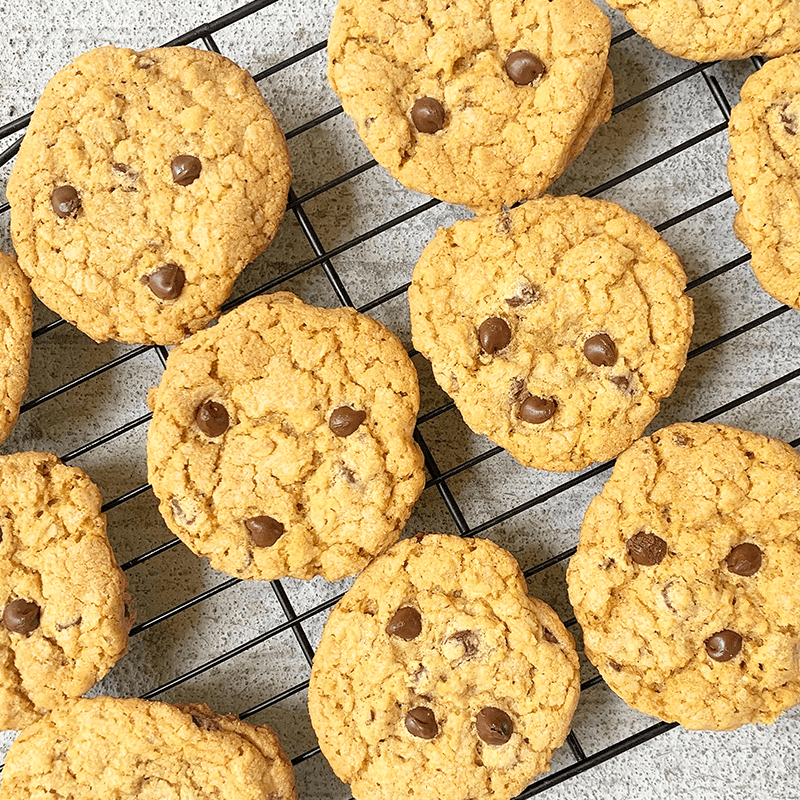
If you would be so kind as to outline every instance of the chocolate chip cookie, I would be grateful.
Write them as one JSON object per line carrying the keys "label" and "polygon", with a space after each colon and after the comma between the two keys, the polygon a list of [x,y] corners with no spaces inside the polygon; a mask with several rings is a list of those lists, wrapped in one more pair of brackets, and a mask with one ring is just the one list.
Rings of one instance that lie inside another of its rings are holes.
{"label": "chocolate chip cookie", "polygon": [[800,310],[800,243],[796,235],[800,220],[800,86],[800,55],[790,55],[767,63],[746,81],[741,91],[741,102],[733,109],[729,125],[731,152],[728,163],[728,172],[735,200],[740,207],[735,220],[735,234],[752,252],[751,265],[762,287],[779,301]]}
{"label": "chocolate chip cookie", "polygon": [[431,361],[437,382],[451,395],[469,427],[505,448],[525,465],[555,471],[580,469],[593,462],[613,458],[639,436],[658,411],[660,400],[671,393],[685,363],[693,323],[692,302],[684,293],[686,276],[675,254],[647,223],[613,203],[576,197],[543,197],[513,210],[460,222],[439,231],[421,255],[409,291],[414,346]]}
{"label": "chocolate chip cookie", "polygon": [[185,47],[135,51],[105,46],[80,56],[50,80],[35,110],[8,183],[12,235],[21,267],[31,280],[33,290],[44,303],[95,340],[174,344],[214,319],[243,267],[263,250],[273,238],[284,211],[290,179],[288,151],[282,133],[249,73],[218,54]]}
{"label": "chocolate chip cookie", "polygon": [[583,630],[586,652],[610,687],[634,708],[693,729],[727,730],[749,723],[770,723],[800,700],[800,636],[796,627],[800,614],[800,456],[785,443],[746,431],[710,424],[675,424],[637,442],[619,458],[610,480],[590,505],[582,527],[580,543],[568,571],[570,597]]}
{"label": "chocolate chip cookie", "polygon": [[54,797],[87,800],[98,798],[188,798],[206,800],[225,797],[234,800],[296,800],[294,773],[275,733],[265,725],[253,727],[232,716],[216,715],[205,705],[174,706],[139,699],[97,698],[66,701],[62,706],[23,731],[9,750],[0,787],[0,800],[29,800]]}
{"label": "chocolate chip cookie", "polygon": [[0,632],[0,729],[21,729],[68,698],[78,697],[91,688],[125,652],[132,619],[126,609],[127,581],[116,563],[106,535],[106,524],[98,489],[82,470],[63,465],[55,455],[44,453],[22,453],[0,457]]}
{"label": "chocolate chip cookie", "polygon": [[441,800],[507,800],[520,792],[535,776],[546,770],[553,752],[565,740],[579,695],[579,666],[572,638],[550,606],[529,595],[517,562],[509,553],[488,540],[427,533],[400,542],[366,568],[330,615],[313,662],[309,691],[309,712],[323,752],[337,776],[349,783],[356,800],[393,800],[399,796]]}
{"label": "chocolate chip cookie", "polygon": [[0,324],[4,333],[0,353],[0,443],[8,437],[17,421],[21,402],[27,388],[31,345],[32,321],[32,299],[28,281],[19,268],[14,257],[0,252]]}
{"label": "chocolate chip cookie", "polygon": [[222,317],[215,327],[198,333],[171,352],[161,384],[150,396],[153,417],[148,436],[148,475],[167,526],[197,554],[209,558],[212,567],[238,577],[267,580],[287,575],[307,579],[319,574],[331,581],[355,573],[397,539],[424,484],[421,452],[412,437],[419,401],[416,371],[400,342],[384,326],[350,309],[321,309],[307,305],[287,292],[257,298]]}
{"label": "chocolate chip cookie", "polygon": [[610,6],[621,11],[634,29],[657,47],[675,56],[696,61],[712,61],[720,59],[739,59],[757,55],[773,57],[800,49],[800,17],[796,0],[716,0],[712,3],[678,0],[607,0]]}
{"label": "chocolate chip cookie", "polygon": [[374,158],[405,186],[450,202],[493,211],[541,193],[567,167],[573,142],[599,125],[596,108],[608,99],[602,92],[611,28],[604,14],[589,0],[469,0],[460,4],[401,0],[339,0],[328,42],[330,82]]}

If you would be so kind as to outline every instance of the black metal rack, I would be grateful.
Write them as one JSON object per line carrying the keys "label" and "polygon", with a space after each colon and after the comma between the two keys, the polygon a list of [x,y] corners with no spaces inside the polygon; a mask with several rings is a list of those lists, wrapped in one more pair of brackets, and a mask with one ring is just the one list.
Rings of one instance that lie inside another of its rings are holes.
{"label": "black metal rack", "polygon": [[[319,266],[340,305],[352,305],[347,285],[335,267],[335,258],[440,205],[437,200],[428,200],[332,248],[326,250],[304,204],[376,168],[374,160],[370,160],[299,196],[291,191],[287,213],[293,215],[314,256],[227,303],[225,311],[258,294],[272,290]],[[613,462],[598,465],[573,476],[560,476],[553,486],[477,524],[470,525],[449,482],[503,453],[494,446],[443,471],[438,464],[421,428],[452,410],[453,402],[445,402],[420,414],[415,436],[424,454],[428,478],[426,490],[439,493],[456,531],[464,536],[482,535],[524,512],[547,503],[562,494],[610,471]],[[190,680],[208,672],[279,635],[291,631],[309,667],[314,653],[303,624],[324,614],[339,600],[340,593],[298,614],[280,580],[269,584],[283,615],[284,621],[142,694],[146,698],[156,698]],[[657,723],[587,754],[574,731],[567,740],[574,762],[536,780],[520,797],[528,798],[666,732],[675,725]],[[695,77],[700,75],[724,119],[729,119],[730,104],[710,64],[696,64],[623,102],[613,110],[616,115]],[[726,131],[726,123],[717,121],[701,132],[584,192],[588,196],[598,196]],[[166,360],[166,347],[134,347],[79,376],[24,403],[22,415],[122,365],[155,351],[163,367]],[[195,45],[219,52],[215,35],[281,0],[255,0],[224,16],[200,26],[170,41],[169,45]],[[136,625],[130,633],[134,638],[193,608],[239,583],[238,579],[227,579]],[[800,378],[800,359],[796,359],[794,368],[696,418],[700,421],[712,420]],[[688,359],[694,359],[790,312],[787,306],[777,306],[691,350]],[[60,456],[67,463],[146,425],[151,415],[144,414]],[[15,157],[30,113],[0,127],[0,143],[7,143],[0,156],[0,168]],[[655,226],[662,233],[732,198],[727,190]],[[320,41],[254,75],[259,82],[325,50],[326,41]],[[240,712],[241,718],[249,718],[304,691],[308,683],[304,680]],[[743,254],[690,281],[688,291],[747,264],[749,256]],[[128,572],[179,545],[178,539],[170,538],[128,560],[122,567]],[[286,133],[288,139],[294,138],[342,114],[338,105]],[[398,285],[357,309],[368,313],[403,295],[409,284],[398,280]],[[527,568],[525,575],[529,578],[567,560],[574,552],[574,546]],[[104,511],[110,511],[150,491],[144,483],[105,503]],[[61,319],[39,326],[33,333],[37,343],[65,323]],[[316,746],[294,756],[294,765],[322,758]],[[582,683],[585,692],[603,681],[597,674]],[[612,48],[634,35],[629,29],[614,37]],[[7,218],[8,204],[0,204],[0,217]],[[760,67],[759,59],[752,59],[752,69]],[[575,630],[574,617],[564,623]],[[800,445],[800,436],[790,443]]]}

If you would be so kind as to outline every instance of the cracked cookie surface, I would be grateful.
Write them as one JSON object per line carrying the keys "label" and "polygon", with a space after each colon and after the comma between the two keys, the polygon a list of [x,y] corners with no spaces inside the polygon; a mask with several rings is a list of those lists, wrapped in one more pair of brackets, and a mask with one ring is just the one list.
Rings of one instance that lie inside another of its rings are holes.
{"label": "cracked cookie surface", "polygon": [[249,726],[233,716],[216,715],[205,705],[174,706],[141,700],[100,697],[70,701],[22,732],[9,751],[0,788],[0,800],[49,800],[53,797],[86,800],[103,797],[125,800],[163,800],[175,798],[249,800],[296,800],[293,770],[275,734],[268,726]]}
{"label": "cracked cookie surface", "polygon": [[595,108],[606,103],[609,78],[605,75],[611,28],[604,14],[589,0],[469,0],[457,3],[439,0],[339,0],[328,43],[330,82],[374,158],[404,185],[446,201],[481,209],[495,209],[540,194],[568,165],[572,143],[580,136],[584,141],[602,119]]}
{"label": "cracked cookie surface", "polygon": [[685,363],[693,323],[692,302],[684,293],[686,276],[675,254],[647,223],[613,203],[576,197],[544,197],[507,212],[459,222],[438,232],[417,263],[409,293],[414,346],[431,361],[436,382],[453,398],[467,425],[503,447],[525,465],[556,471],[574,470],[617,455],[639,436],[658,411],[660,400],[671,393]]}
{"label": "cracked cookie surface", "polygon": [[3,339],[0,347],[0,443],[8,437],[17,421],[21,402],[27,389],[32,339],[32,299],[28,281],[19,268],[14,257],[0,252],[0,325],[3,331]]}
{"label": "cracked cookie surface", "polygon": [[323,309],[309,306],[287,292],[256,298],[222,317],[216,326],[195,335],[171,352],[161,384],[150,397],[154,413],[148,436],[148,475],[166,523],[196,554],[207,557],[214,568],[238,577],[266,580],[287,576],[308,579],[318,574],[331,581],[355,573],[398,538],[424,483],[422,455],[412,436],[420,399],[416,371],[400,341],[381,324],[350,309]]}
{"label": "cracked cookie surface", "polygon": [[528,595],[525,579],[512,555],[488,540],[427,533],[401,541],[367,567],[329,616],[313,664],[309,692],[309,711],[322,751],[339,777],[348,783],[357,800],[394,800],[401,785],[403,797],[448,800],[507,800],[520,792],[535,776],[547,770],[553,751],[564,742],[579,695],[579,665],[572,638],[550,606]]}
{"label": "cracked cookie surface", "polygon": [[0,457],[0,642],[0,729],[21,729],[68,698],[80,696],[100,680],[126,651],[131,620],[126,610],[127,580],[116,563],[107,538],[100,493],[83,471],[62,464],[55,455],[44,453],[22,453]]}
{"label": "cracked cookie surface", "polygon": [[94,339],[163,344],[175,344],[216,317],[238,274],[272,240],[284,211],[290,179],[289,157],[283,135],[249,73],[218,54],[186,47],[153,49],[141,52],[105,46],[80,56],[50,80],[35,110],[12,171],[7,192],[11,210],[11,232],[21,267],[31,280],[33,291],[46,305]]}
{"label": "cracked cookie surface", "polygon": [[693,729],[729,730],[747,723],[769,723],[800,700],[800,593],[796,579],[800,571],[800,457],[788,444],[756,434],[718,425],[680,423],[638,441],[619,458],[610,479],[590,505],[582,526],[580,543],[568,569],[569,594],[583,631],[586,652],[610,687],[634,708]]}
{"label": "cracked cookie surface", "polygon": [[608,5],[621,11],[634,29],[657,47],[674,56],[697,61],[706,61],[740,59],[756,55],[774,57],[797,50],[800,46],[800,5],[797,0],[715,0],[712,4],[701,0],[609,0]]}
{"label": "cracked cookie surface", "polygon": [[728,163],[728,173],[736,202],[740,207],[736,215],[734,227],[736,235],[752,252],[751,265],[761,286],[777,300],[800,310],[800,242],[796,234],[800,224],[800,55],[791,55],[769,62],[746,80],[741,92],[741,101],[732,111],[729,126],[731,152]]}

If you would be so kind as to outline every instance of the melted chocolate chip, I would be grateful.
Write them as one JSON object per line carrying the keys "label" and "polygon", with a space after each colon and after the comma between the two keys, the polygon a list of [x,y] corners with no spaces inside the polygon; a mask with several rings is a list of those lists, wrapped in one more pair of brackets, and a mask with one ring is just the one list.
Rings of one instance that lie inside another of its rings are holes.
{"label": "melted chocolate chip", "polygon": [[17,599],[8,603],[5,608],[3,614],[3,621],[4,625],[9,631],[25,635],[29,634],[38,628],[40,623],[40,607],[34,602],[21,599]]}
{"label": "melted chocolate chip", "polygon": [[464,649],[464,654],[459,661],[472,658],[477,654],[480,643],[480,636],[478,632],[471,630],[462,630],[451,634],[446,641],[457,641]]}
{"label": "melted chocolate chip", "polygon": [[55,188],[51,194],[51,206],[55,214],[60,218],[75,217],[81,205],[81,201],[76,189],[68,184]]}
{"label": "melted chocolate chip", "polygon": [[640,565],[647,566],[652,566],[661,562],[665,556],[667,551],[667,542],[657,535],[640,531],[630,538],[627,542],[627,548],[632,561]]}
{"label": "melted chocolate chip", "polygon": [[414,608],[407,606],[403,606],[396,611],[387,625],[386,630],[387,634],[398,637],[406,641],[411,641],[421,634],[422,622],[420,613]]}
{"label": "melted chocolate chip", "polygon": [[201,404],[197,409],[195,415],[195,420],[200,430],[206,435],[212,438],[220,436],[226,431],[229,426],[229,415],[226,409],[222,404],[209,400]]}
{"label": "melted chocolate chip", "polygon": [[506,321],[495,316],[487,319],[479,326],[478,333],[480,344],[482,348],[487,354],[491,355],[505,348],[509,343],[511,339],[511,329]]}
{"label": "melted chocolate chip", "polygon": [[555,401],[550,398],[543,398],[535,396],[530,396],[520,404],[519,412],[519,416],[522,421],[532,424],[541,424],[552,418],[556,411],[557,406]]}
{"label": "melted chocolate chip", "polygon": [[609,378],[611,382],[621,390],[619,391],[627,392],[630,387],[630,382],[627,376],[613,376]]}
{"label": "melted chocolate chip", "polygon": [[439,101],[431,97],[423,97],[416,100],[411,111],[411,117],[415,126],[420,132],[427,133],[436,133],[444,127],[445,117],[445,112],[443,107]]}
{"label": "melted chocolate chip", "polygon": [[164,300],[173,300],[180,296],[185,284],[185,273],[179,266],[173,263],[163,265],[148,275],[142,277],[142,282],[147,284],[148,287],[157,298]]}
{"label": "melted chocolate chip", "polygon": [[543,636],[546,641],[553,644],[559,644],[558,640],[552,632],[548,628],[544,628],[543,632]]}
{"label": "melted chocolate chip", "polygon": [[285,531],[285,526],[277,520],[269,516],[263,515],[250,518],[245,520],[244,524],[250,535],[253,544],[259,547],[269,547],[275,544]]}
{"label": "melted chocolate chip", "polygon": [[359,427],[366,417],[366,413],[361,410],[355,410],[346,406],[335,409],[331,414],[329,420],[329,426],[332,432],[340,437],[346,437],[352,434]]}
{"label": "melted chocolate chip", "polygon": [[513,723],[511,718],[506,712],[494,707],[485,707],[476,715],[476,725],[478,736],[489,745],[499,746],[508,742],[513,732]]}
{"label": "melted chocolate chip", "polygon": [[214,731],[219,730],[219,726],[214,719],[198,714],[194,713],[191,714],[193,722],[199,729],[207,731]]}
{"label": "melted chocolate chip", "polygon": [[798,120],[796,116],[788,110],[788,105],[781,110],[780,119],[788,135],[795,136],[798,134]]}
{"label": "melted chocolate chip", "polygon": [[112,163],[111,167],[114,172],[131,180],[135,180],[139,178],[139,173],[134,170],[131,166],[121,163],[116,162]]}
{"label": "melted chocolate chip", "polygon": [[720,662],[725,662],[731,660],[741,651],[743,640],[740,634],[730,630],[722,630],[705,640],[705,648],[708,655],[713,659]]}
{"label": "melted chocolate chip", "polygon": [[756,545],[752,543],[742,543],[732,549],[726,558],[727,567],[730,572],[742,576],[752,576],[760,569],[762,562],[762,550]]}
{"label": "melted chocolate chip", "polygon": [[605,333],[600,333],[586,340],[583,349],[584,355],[593,365],[600,366],[611,366],[617,361],[617,349],[615,344],[611,338]]}
{"label": "melted chocolate chip", "polygon": [[513,52],[507,57],[505,65],[505,70],[510,79],[517,85],[529,85],[540,78],[545,72],[545,66],[541,60],[536,56],[528,51],[521,50]]}
{"label": "melted chocolate chip", "polygon": [[689,445],[689,439],[682,434],[678,433],[673,438],[673,443],[677,446],[683,447]]}
{"label": "melted chocolate chip", "polygon": [[410,710],[407,714],[405,720],[405,726],[409,733],[421,739],[430,740],[435,738],[438,732],[438,726],[433,712],[430,708],[424,707],[417,707]]}
{"label": "melted chocolate chip", "polygon": [[67,630],[71,628],[76,627],[81,624],[82,620],[82,616],[78,616],[76,619],[66,623],[58,623],[55,628],[59,631]]}
{"label": "melted chocolate chip", "polygon": [[199,159],[191,155],[178,155],[171,161],[171,169],[173,182],[181,186],[187,186],[194,182],[200,176],[202,169],[202,165]]}
{"label": "melted chocolate chip", "polygon": [[535,303],[538,299],[538,294],[535,288],[527,282],[519,287],[515,295],[504,300],[510,307],[515,308]]}

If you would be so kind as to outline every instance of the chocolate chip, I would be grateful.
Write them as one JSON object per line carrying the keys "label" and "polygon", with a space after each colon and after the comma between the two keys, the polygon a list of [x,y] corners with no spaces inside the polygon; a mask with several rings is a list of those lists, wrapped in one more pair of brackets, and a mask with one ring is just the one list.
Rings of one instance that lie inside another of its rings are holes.
{"label": "chocolate chip", "polygon": [[71,628],[76,627],[81,624],[82,620],[82,616],[78,616],[77,619],[71,621],[67,623],[58,623],[55,628],[59,631],[66,630]]}
{"label": "chocolate chip", "polygon": [[496,317],[492,317],[487,319],[480,325],[478,330],[479,340],[482,348],[486,353],[491,355],[505,348],[509,343],[511,339],[511,331],[509,325],[503,319]]}
{"label": "chocolate chip", "polygon": [[405,717],[405,726],[409,733],[419,738],[429,740],[435,738],[438,732],[438,728],[433,711],[429,708],[425,707],[417,707],[410,710]]}
{"label": "chocolate chip", "polygon": [[548,628],[544,628],[543,635],[545,640],[550,643],[555,644],[559,644],[559,640],[555,636]]}
{"label": "chocolate chip", "polygon": [[617,672],[622,672],[623,668],[620,664],[613,660],[609,659],[607,663],[610,668]]}
{"label": "chocolate chip", "polygon": [[121,163],[116,162],[111,165],[112,170],[116,173],[130,180],[135,180],[139,178],[139,174],[131,166]]}
{"label": "chocolate chip", "polygon": [[536,56],[528,51],[521,50],[513,52],[507,57],[505,65],[505,71],[514,83],[518,85],[529,85],[540,78],[545,72],[545,66],[541,60]]}
{"label": "chocolate chip", "polygon": [[732,549],[726,558],[726,563],[729,571],[740,576],[752,576],[760,569],[762,562],[762,550],[756,545],[752,543],[742,543]]}
{"label": "chocolate chip", "polygon": [[661,562],[665,556],[667,551],[667,542],[655,534],[640,531],[630,538],[627,542],[627,548],[632,561],[643,566],[652,566]]}
{"label": "chocolate chip", "polygon": [[612,339],[606,333],[600,333],[586,340],[583,349],[584,355],[593,365],[602,366],[611,366],[617,361],[617,349]]}
{"label": "chocolate chip", "polygon": [[40,623],[40,607],[34,602],[21,599],[16,599],[7,604],[3,613],[3,621],[4,625],[9,631],[26,635],[38,628]]}
{"label": "chocolate chip", "polygon": [[522,421],[532,424],[541,424],[547,421],[555,414],[557,406],[555,401],[550,398],[543,398],[535,396],[530,396],[521,403],[519,410],[519,416]]}
{"label": "chocolate chip", "polygon": [[513,308],[532,304],[538,300],[538,293],[534,287],[529,283],[525,283],[518,288],[515,295],[505,300],[508,305]]}
{"label": "chocolate chip", "polygon": [[191,155],[178,155],[171,161],[171,169],[173,181],[180,186],[187,186],[194,182],[200,176],[202,169],[202,165],[199,159]]}
{"label": "chocolate chip", "polygon": [[781,112],[780,117],[786,131],[791,136],[796,136],[798,132],[798,119],[794,114],[788,111],[788,105],[785,106]]}
{"label": "chocolate chip", "polygon": [[480,636],[476,631],[470,630],[462,630],[452,634],[447,638],[447,642],[456,641],[464,648],[464,654],[459,662],[463,659],[469,659],[475,656],[478,651],[480,642]]}
{"label": "chocolate chip", "polygon": [[184,510],[176,498],[171,498],[170,504],[173,511],[173,515],[183,524],[188,525],[193,524],[197,517],[193,515],[190,517]]}
{"label": "chocolate chip", "polygon": [[526,381],[519,377],[512,380],[509,387],[509,395],[512,401],[517,402],[521,401],[526,394]]}
{"label": "chocolate chip", "polygon": [[219,726],[214,719],[194,713],[191,714],[193,722],[199,729],[207,731],[214,731],[219,730]]}
{"label": "chocolate chip", "polygon": [[613,376],[609,378],[611,382],[620,389],[620,391],[626,392],[629,390],[630,384],[628,377],[624,376]]}
{"label": "chocolate chip", "polygon": [[511,718],[506,712],[494,707],[486,707],[480,710],[476,717],[476,726],[478,735],[486,744],[497,746],[507,743],[510,739],[513,732],[513,723]]}
{"label": "chocolate chip", "polygon": [[682,434],[679,433],[674,435],[673,439],[673,443],[677,446],[683,447],[689,445],[689,439]]}
{"label": "chocolate chip", "polygon": [[209,400],[201,404],[197,409],[195,415],[195,420],[200,430],[206,435],[213,438],[221,435],[226,431],[229,426],[229,415],[226,409],[222,404]]}
{"label": "chocolate chip", "polygon": [[142,277],[142,282],[147,284],[148,287],[157,298],[164,300],[173,300],[179,297],[185,284],[185,273],[179,266],[173,263],[163,265],[148,275]]}
{"label": "chocolate chip", "polygon": [[269,547],[275,544],[285,531],[285,526],[277,520],[269,516],[263,515],[245,520],[244,524],[250,534],[251,539],[256,547]]}
{"label": "chocolate chip", "polygon": [[387,634],[398,637],[406,641],[414,640],[421,632],[422,623],[420,614],[416,609],[407,606],[403,606],[396,611],[387,625],[386,630]]}
{"label": "chocolate chip", "polygon": [[743,641],[742,636],[733,631],[726,629],[714,634],[705,641],[705,648],[709,656],[713,659],[720,662],[726,662],[733,658],[740,652]]}
{"label": "chocolate chip", "polygon": [[444,127],[445,117],[445,112],[443,107],[439,101],[431,97],[423,97],[416,100],[411,111],[411,117],[415,126],[420,132],[429,133],[436,133]]}
{"label": "chocolate chip", "polygon": [[51,205],[54,212],[59,218],[75,217],[81,205],[81,201],[76,189],[68,184],[55,188],[51,194]]}
{"label": "chocolate chip", "polygon": [[346,437],[350,435],[359,427],[366,417],[366,412],[359,410],[355,410],[346,406],[335,409],[331,414],[329,420],[329,426],[332,432],[340,437]]}

